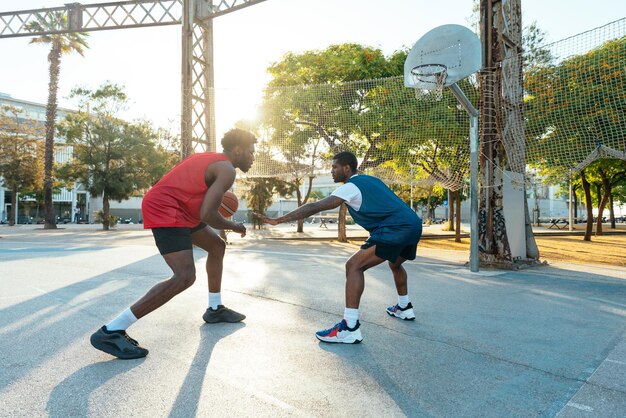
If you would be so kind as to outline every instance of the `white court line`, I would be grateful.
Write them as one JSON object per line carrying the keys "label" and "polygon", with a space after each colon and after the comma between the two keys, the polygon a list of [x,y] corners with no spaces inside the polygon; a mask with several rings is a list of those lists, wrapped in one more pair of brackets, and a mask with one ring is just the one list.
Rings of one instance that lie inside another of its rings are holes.
{"label": "white court line", "polygon": [[615,363],[619,364],[626,365],[626,362],[616,360],[606,359],[604,360],[607,362]]}
{"label": "white court line", "polygon": [[572,407],[574,407],[573,408],[588,412],[593,412],[593,408],[589,406],[576,403],[572,402],[570,402],[566,405]]}
{"label": "white court line", "polygon": [[340,255],[342,256],[334,255],[324,255],[309,253],[286,252],[268,251],[258,250],[236,249],[228,250],[227,253],[238,252],[246,252],[266,254],[271,254],[293,256],[301,256],[321,258],[329,258],[346,259],[347,255]]}

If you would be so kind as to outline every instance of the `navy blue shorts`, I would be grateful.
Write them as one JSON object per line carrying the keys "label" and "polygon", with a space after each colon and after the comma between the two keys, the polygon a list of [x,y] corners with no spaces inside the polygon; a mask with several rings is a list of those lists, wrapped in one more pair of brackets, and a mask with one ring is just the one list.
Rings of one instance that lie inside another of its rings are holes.
{"label": "navy blue shorts", "polygon": [[152,228],[152,232],[158,249],[161,255],[186,250],[191,250],[193,247],[192,239],[191,235],[197,231],[204,228],[207,224],[201,223],[194,228],[178,227],[168,227]]}
{"label": "navy blue shorts", "polygon": [[[417,246],[422,234],[422,226],[420,222],[413,228],[398,230],[391,233],[388,228],[385,232],[389,237],[390,233],[398,239],[399,243],[382,242],[379,235],[374,234],[368,238],[366,242],[360,248],[365,249],[375,246],[375,255],[392,263],[396,262],[399,256],[407,260],[415,260]],[[416,239],[416,242],[411,242]]]}
{"label": "navy blue shorts", "polygon": [[361,247],[361,249],[366,249],[376,245],[375,255],[392,263],[397,261],[398,257],[402,257],[406,260],[414,260],[416,256],[417,243],[406,245],[392,245],[378,242],[368,239]]}

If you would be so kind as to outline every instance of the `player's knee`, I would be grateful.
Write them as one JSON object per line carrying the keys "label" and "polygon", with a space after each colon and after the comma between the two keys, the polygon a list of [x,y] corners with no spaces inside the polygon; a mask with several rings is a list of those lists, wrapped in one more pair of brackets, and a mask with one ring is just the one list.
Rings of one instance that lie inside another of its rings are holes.
{"label": "player's knee", "polygon": [[349,259],[345,264],[345,269],[347,274],[351,272],[358,271],[365,271],[366,268],[357,261],[353,259]]}
{"label": "player's knee", "polygon": [[194,284],[196,277],[195,266],[191,266],[189,267],[185,267],[176,272],[175,276],[177,285],[179,287],[179,291],[182,291],[188,288]]}
{"label": "player's knee", "polygon": [[389,268],[393,271],[398,271],[402,269],[402,263],[394,262],[390,262],[390,261],[388,262]]}
{"label": "player's knee", "polygon": [[215,238],[217,239],[212,240],[208,251],[211,256],[219,256],[223,257],[225,253],[226,247],[226,243],[223,239],[219,238]]}

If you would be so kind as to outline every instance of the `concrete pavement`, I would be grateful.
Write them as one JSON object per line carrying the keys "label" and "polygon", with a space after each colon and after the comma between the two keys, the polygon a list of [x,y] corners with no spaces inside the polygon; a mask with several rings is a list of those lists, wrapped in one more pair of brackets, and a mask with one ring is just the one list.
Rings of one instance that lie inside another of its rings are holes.
{"label": "concrete pavement", "polygon": [[[389,269],[382,265],[368,271],[361,307],[364,342],[358,346],[330,345],[317,342],[313,332],[337,323],[343,312],[344,263],[357,246],[324,240],[312,241],[281,240],[291,231],[253,232],[245,239],[229,236],[222,293],[225,304],[248,315],[244,323],[208,325],[201,320],[207,301],[204,252],[196,250],[198,279],[191,288],[131,327],[128,333],[151,351],[147,359],[119,361],[90,347],[89,335],[170,273],[154,246],[151,235],[136,225],[121,225],[116,231],[104,232],[94,225],[74,225],[51,232],[32,226],[0,227],[0,417],[84,417],[135,416],[139,417],[288,416],[399,416],[503,416],[622,417],[626,415],[626,268],[584,266],[561,263],[520,271],[484,270],[475,275],[462,266],[468,256],[461,252],[419,248],[417,261],[407,264],[411,299],[416,309],[417,321],[405,322],[388,317],[383,310],[396,301]],[[325,238],[315,230],[311,237]]]}

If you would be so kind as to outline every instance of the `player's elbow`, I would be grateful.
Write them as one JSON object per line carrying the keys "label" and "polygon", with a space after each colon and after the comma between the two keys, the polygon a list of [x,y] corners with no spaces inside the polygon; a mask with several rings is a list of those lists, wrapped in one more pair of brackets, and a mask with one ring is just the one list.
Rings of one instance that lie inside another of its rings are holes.
{"label": "player's elbow", "polygon": [[201,221],[212,227],[215,227],[215,225],[218,221],[219,215],[216,210],[212,211],[213,210],[202,210],[201,213]]}

